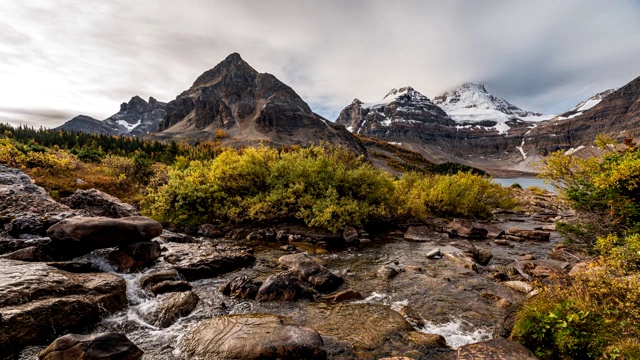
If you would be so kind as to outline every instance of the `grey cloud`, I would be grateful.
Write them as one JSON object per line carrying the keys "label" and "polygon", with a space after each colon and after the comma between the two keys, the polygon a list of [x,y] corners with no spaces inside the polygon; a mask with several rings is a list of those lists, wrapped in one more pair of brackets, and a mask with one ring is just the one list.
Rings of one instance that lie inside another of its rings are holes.
{"label": "grey cloud", "polygon": [[[190,86],[197,76],[223,59],[231,52],[238,52],[258,71],[272,73],[293,88],[319,113],[331,119],[356,97],[366,101],[380,99],[390,88],[410,85],[431,97],[465,81],[483,81],[491,91],[526,109],[549,113],[558,112],[604,89],[621,86],[640,74],[640,6],[638,1],[607,2],[568,0],[560,1],[416,1],[303,1],[287,0],[263,1],[147,0],[133,1],[62,0],[57,2],[0,0],[0,34],[0,107],[68,109],[71,114],[83,113],[98,118],[104,118],[117,111],[119,104],[134,95],[168,101]],[[42,125],[56,125],[69,118],[44,117]]]}

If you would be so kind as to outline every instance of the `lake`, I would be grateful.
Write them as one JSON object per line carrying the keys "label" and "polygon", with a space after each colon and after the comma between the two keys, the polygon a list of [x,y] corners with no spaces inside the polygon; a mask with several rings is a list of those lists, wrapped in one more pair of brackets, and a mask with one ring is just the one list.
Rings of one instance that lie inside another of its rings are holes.
{"label": "lake", "polygon": [[545,185],[543,179],[533,178],[493,178],[493,181],[500,184],[505,187],[508,187],[515,183],[517,183],[523,187],[521,188],[527,188],[531,186],[535,186],[546,189],[552,192],[556,192],[551,185]]}

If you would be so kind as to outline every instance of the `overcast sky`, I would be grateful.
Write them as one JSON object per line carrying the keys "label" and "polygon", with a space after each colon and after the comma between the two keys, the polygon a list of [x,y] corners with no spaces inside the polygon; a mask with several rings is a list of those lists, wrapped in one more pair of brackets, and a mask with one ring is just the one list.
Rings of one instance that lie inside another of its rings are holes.
{"label": "overcast sky", "polygon": [[56,126],[78,114],[104,119],[119,110],[119,104],[135,95],[169,101],[188,88],[201,73],[214,66],[232,52],[237,52],[258,71],[272,73],[299,93],[315,111],[331,120],[356,97],[364,101],[379,100],[392,88],[410,85],[431,98],[466,81],[483,82],[489,91],[524,109],[546,113],[557,113],[602,90],[623,85],[640,75],[640,0],[600,1],[573,0],[525,1],[451,1],[350,1],[134,0],[0,0],[0,122],[23,123],[36,126]]}

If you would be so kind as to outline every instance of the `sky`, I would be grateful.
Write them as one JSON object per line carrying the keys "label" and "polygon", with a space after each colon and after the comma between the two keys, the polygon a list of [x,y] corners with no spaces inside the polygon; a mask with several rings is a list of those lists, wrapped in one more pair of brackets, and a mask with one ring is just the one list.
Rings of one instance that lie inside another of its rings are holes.
{"label": "sky", "polygon": [[117,112],[120,104],[135,95],[169,101],[188,88],[201,73],[213,67],[231,53],[237,52],[256,70],[273,74],[294,89],[318,113],[331,120],[356,97],[365,102],[379,100],[391,89],[409,85],[431,98],[464,82],[483,82],[490,92],[524,109],[548,114],[558,113],[601,91],[622,86],[640,75],[640,0],[593,1],[589,0],[501,0],[392,1],[362,0],[215,0],[0,0],[0,122],[52,127],[81,114],[103,119]]}

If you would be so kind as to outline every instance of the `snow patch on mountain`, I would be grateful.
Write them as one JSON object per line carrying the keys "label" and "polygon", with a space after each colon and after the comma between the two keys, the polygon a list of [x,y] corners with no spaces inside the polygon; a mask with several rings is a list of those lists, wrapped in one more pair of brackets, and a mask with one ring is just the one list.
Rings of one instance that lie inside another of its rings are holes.
{"label": "snow patch on mountain", "polygon": [[615,89],[610,89],[603,92],[597,94],[586,100],[581,102],[572,108],[554,118],[554,120],[565,120],[574,118],[583,114],[583,113],[599,104],[605,97],[617,90]]}
{"label": "snow patch on mountain", "polygon": [[475,83],[466,83],[461,86],[453,90],[444,93],[434,98],[434,103],[439,106],[455,121],[464,124],[486,122],[496,122],[490,127],[502,134],[507,134],[510,128],[508,122],[521,120],[530,122],[547,120],[551,119],[554,115],[545,115],[523,110],[511,104],[507,101],[501,98],[495,97],[488,92],[483,84]]}

